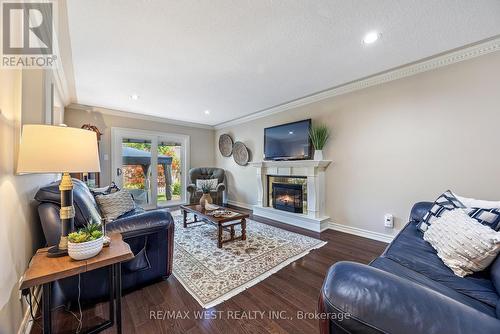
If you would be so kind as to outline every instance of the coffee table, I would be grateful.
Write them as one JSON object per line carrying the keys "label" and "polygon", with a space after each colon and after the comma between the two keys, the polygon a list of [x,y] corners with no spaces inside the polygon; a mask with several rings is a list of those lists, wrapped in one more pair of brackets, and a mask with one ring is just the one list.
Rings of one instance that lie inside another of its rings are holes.
{"label": "coffee table", "polygon": [[[227,209],[237,214],[230,217],[215,217],[210,214],[212,211],[205,210],[201,205],[181,205],[181,209],[183,212],[183,225],[185,229],[190,224],[201,222],[206,222],[215,225],[218,229],[218,242],[217,247],[221,248],[224,243],[230,242],[236,240],[246,240],[246,218],[249,218],[249,215],[233,209]],[[241,235],[235,238],[235,232],[234,227],[237,225],[241,225]],[[223,230],[230,232],[230,239],[223,240]],[[187,215],[189,212],[194,214],[194,221],[190,222],[187,221]],[[201,220],[197,219],[201,217]]]}

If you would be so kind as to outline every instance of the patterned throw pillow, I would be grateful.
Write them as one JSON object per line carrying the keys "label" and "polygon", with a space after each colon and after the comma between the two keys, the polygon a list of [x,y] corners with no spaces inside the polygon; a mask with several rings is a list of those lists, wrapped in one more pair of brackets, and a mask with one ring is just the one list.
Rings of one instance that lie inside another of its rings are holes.
{"label": "patterned throw pillow", "polygon": [[466,208],[454,195],[450,190],[448,190],[438,197],[433,204],[430,210],[425,214],[421,223],[419,223],[418,228],[424,233],[432,223],[432,222],[438,218],[447,211],[453,210],[459,208]]}
{"label": "patterned throw pillow", "polygon": [[135,203],[131,195],[128,190],[122,188],[122,190],[106,195],[98,195],[95,197],[100,209],[103,216],[107,223],[130,211],[134,210],[136,207]]}
{"label": "patterned throw pillow", "polygon": [[491,209],[481,208],[467,208],[466,211],[468,215],[476,220],[480,223],[489,227],[496,231],[500,231],[500,209],[496,208]]}
{"label": "patterned throw pillow", "polygon": [[463,277],[474,272],[481,271],[488,267],[495,259],[500,251],[500,232],[497,232],[481,224],[476,220],[470,217],[464,209],[456,209],[454,210],[447,210],[429,226],[423,237],[426,241],[430,243],[444,263],[447,266],[458,276]]}
{"label": "patterned throw pillow", "polygon": [[196,183],[197,190],[201,191],[202,190],[201,187],[203,184],[210,184],[210,187],[212,191],[215,191],[217,188],[218,183],[218,179],[198,179],[197,178]]}

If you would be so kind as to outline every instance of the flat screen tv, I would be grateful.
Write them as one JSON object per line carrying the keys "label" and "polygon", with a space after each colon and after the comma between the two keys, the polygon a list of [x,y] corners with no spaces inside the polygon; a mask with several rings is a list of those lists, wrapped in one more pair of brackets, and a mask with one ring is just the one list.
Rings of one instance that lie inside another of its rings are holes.
{"label": "flat screen tv", "polygon": [[311,119],[309,119],[281,125],[267,128],[264,129],[264,160],[303,160],[312,158],[312,144],[309,136],[309,132],[311,125]]}

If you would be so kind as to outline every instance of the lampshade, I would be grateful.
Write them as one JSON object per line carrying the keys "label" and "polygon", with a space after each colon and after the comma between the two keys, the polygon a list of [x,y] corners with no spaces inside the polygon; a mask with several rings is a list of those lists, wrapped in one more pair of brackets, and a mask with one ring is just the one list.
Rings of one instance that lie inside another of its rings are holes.
{"label": "lampshade", "polygon": [[41,173],[82,172],[100,172],[100,167],[98,149],[96,134],[92,131],[62,126],[38,125],[23,125],[17,168],[17,173]]}

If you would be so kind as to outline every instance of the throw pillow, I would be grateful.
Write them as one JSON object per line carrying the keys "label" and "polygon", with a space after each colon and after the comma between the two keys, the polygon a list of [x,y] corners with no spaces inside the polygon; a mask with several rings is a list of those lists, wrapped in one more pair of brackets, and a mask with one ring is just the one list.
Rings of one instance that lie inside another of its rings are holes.
{"label": "throw pillow", "polygon": [[97,188],[90,189],[91,193],[95,196],[100,195],[110,194],[116,192],[120,190],[116,185],[115,182],[112,182],[109,186],[105,187]]}
{"label": "throw pillow", "polygon": [[500,251],[500,232],[494,231],[488,227],[481,224],[472,218],[462,209],[456,209],[446,211],[430,225],[424,234],[424,240],[430,243],[444,263],[447,266],[458,276],[463,277],[472,273],[486,269],[495,259]]}
{"label": "throw pillow", "polygon": [[460,196],[455,193],[452,194],[462,203],[467,207],[472,208],[493,209],[500,209],[500,201],[496,201],[482,200]]}
{"label": "throw pillow", "polygon": [[500,231],[500,209],[496,208],[491,209],[479,208],[467,208],[466,211],[468,215],[476,220],[480,223],[489,227],[496,231]]}
{"label": "throw pillow", "polygon": [[207,183],[210,185],[210,189],[214,192],[217,188],[218,183],[218,179],[197,179],[196,182],[196,186],[199,191],[203,190],[201,189],[202,185]]}
{"label": "throw pillow", "polygon": [[445,212],[459,208],[465,208],[465,205],[458,200],[450,190],[448,190],[438,197],[433,204],[430,210],[425,214],[421,223],[419,223],[418,228],[423,232],[425,232],[431,224]]}
{"label": "throw pillow", "polygon": [[136,207],[135,203],[131,195],[127,189],[123,189],[121,190],[110,194],[104,195],[98,195],[95,197],[105,221],[109,222],[130,211],[134,210]]}

